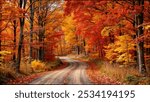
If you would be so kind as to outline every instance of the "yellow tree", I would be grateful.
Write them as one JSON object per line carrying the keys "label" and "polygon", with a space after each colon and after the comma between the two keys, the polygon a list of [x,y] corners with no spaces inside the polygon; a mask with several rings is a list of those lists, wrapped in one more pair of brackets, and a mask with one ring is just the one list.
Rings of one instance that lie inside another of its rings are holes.
{"label": "yellow tree", "polygon": [[75,33],[75,29],[76,29],[74,20],[73,19],[74,16],[73,13],[72,14],[65,17],[62,24],[62,29],[64,33],[65,43],[66,41],[66,47],[68,51],[69,52],[78,45],[77,36]]}
{"label": "yellow tree", "polygon": [[118,36],[117,39],[118,39],[115,43],[117,47],[115,50],[115,52],[117,52],[118,53],[117,60],[115,61],[119,62],[123,62],[125,64],[129,64],[129,63],[134,61],[132,54],[133,55],[131,52],[135,50],[134,46],[136,45],[134,43],[130,43],[128,42],[132,42],[132,37],[128,35],[121,35],[123,36]]}
{"label": "yellow tree", "polygon": [[126,33],[125,35],[117,36],[114,38],[116,39],[114,43],[110,43],[109,45],[105,47],[107,49],[105,50],[106,54],[105,57],[111,61],[109,62],[117,62],[125,64],[129,64],[129,63],[134,61],[133,52],[135,50],[134,46],[136,45],[131,41],[133,41],[131,36],[127,35]]}

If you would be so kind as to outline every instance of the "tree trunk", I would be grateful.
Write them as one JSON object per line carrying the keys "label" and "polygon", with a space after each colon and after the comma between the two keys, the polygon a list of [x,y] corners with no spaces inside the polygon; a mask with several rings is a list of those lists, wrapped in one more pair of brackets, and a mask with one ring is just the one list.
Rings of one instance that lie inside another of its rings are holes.
{"label": "tree trunk", "polygon": [[38,59],[40,60],[44,60],[44,39],[45,27],[44,29],[45,23],[44,24],[45,21],[44,20],[46,16],[43,15],[48,15],[44,13],[46,12],[43,12],[43,8],[45,10],[42,6],[42,0],[39,0],[39,4],[38,7],[39,5],[38,15],[39,13],[38,20],[39,32],[38,36],[39,40],[38,39],[40,46],[38,50]]}
{"label": "tree trunk", "polygon": [[[2,2],[0,0],[0,52],[2,50],[1,48],[2,38],[2,34],[1,36],[2,28],[1,29],[2,22]],[[1,53],[0,55],[1,57]]]}
{"label": "tree trunk", "polygon": [[81,46],[77,45],[77,54],[80,55],[80,47]]}
{"label": "tree trunk", "polygon": [[[20,18],[20,33],[18,47],[18,54],[16,64],[16,71],[19,72],[20,70],[21,54],[22,47],[24,35],[23,33],[24,29],[25,17],[24,18],[25,14],[24,12],[22,15],[23,17]],[[19,5],[21,9],[25,9],[26,3],[28,1],[24,0],[20,0]]]}
{"label": "tree trunk", "polygon": [[13,26],[14,30],[13,28],[14,34],[13,44],[14,43],[13,49],[14,53],[13,54],[13,61],[16,62],[16,52],[15,54],[16,46],[16,40],[17,28],[17,24],[15,19],[13,22]]}
{"label": "tree trunk", "polygon": [[[138,61],[139,72],[142,74],[146,74],[145,60],[144,57],[144,42],[142,41],[138,41],[137,43],[137,47]],[[135,25],[137,26],[142,24],[143,22],[143,12],[140,13],[135,15],[135,22],[136,24]],[[139,27],[137,30],[136,34],[137,38],[143,35],[143,27]],[[136,1],[136,4],[140,5],[144,5],[144,0],[140,0]]]}
{"label": "tree trunk", "polygon": [[86,42],[84,38],[83,41],[83,47],[85,57],[87,54],[85,47],[86,47]]}
{"label": "tree trunk", "polygon": [[[34,23],[34,3],[33,2],[36,0],[30,0],[30,3],[31,5],[30,5],[30,44],[29,44],[29,49],[31,50],[29,51],[29,61],[31,63],[31,60],[32,60],[32,52],[33,52],[32,45],[31,45],[33,41],[33,23]],[[33,3],[33,4],[32,3]]]}
{"label": "tree trunk", "polygon": [[[43,46],[44,40],[44,36],[43,27],[41,31],[41,29],[39,29],[39,42],[40,46],[38,52],[38,59],[40,60],[44,60],[44,44]],[[39,26],[41,27],[40,24]]]}
{"label": "tree trunk", "polygon": [[[2,39],[1,35],[2,36],[0,31],[0,52],[1,50],[1,42],[2,44],[1,37]],[[1,53],[0,55],[1,57]]]}
{"label": "tree trunk", "polygon": [[[1,45],[2,47],[1,42],[2,44],[2,40],[1,39],[2,39],[1,35],[2,36],[0,31],[0,51],[2,50]],[[1,53],[0,55],[1,57]]]}

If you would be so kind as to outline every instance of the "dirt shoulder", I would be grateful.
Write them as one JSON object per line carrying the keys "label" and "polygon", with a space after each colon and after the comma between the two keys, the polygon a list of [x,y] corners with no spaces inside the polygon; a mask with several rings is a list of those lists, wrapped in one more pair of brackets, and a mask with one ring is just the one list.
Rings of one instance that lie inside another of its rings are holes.
{"label": "dirt shoulder", "polygon": [[89,66],[86,72],[89,77],[90,81],[95,84],[100,85],[120,85],[121,83],[117,81],[116,81],[113,79],[105,75],[102,75],[99,68],[97,67],[95,63],[91,62],[88,62]]}

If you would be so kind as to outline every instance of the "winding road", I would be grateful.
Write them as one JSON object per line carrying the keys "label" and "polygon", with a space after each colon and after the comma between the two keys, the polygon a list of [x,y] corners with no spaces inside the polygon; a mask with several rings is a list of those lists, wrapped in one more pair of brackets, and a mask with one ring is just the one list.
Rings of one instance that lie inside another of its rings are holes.
{"label": "winding road", "polygon": [[87,74],[86,73],[86,68],[89,66],[84,62],[80,62],[82,61],[72,59],[68,57],[60,57],[61,60],[64,60],[69,63],[69,66],[65,68],[60,70],[52,71],[41,77],[31,82],[30,84],[45,84],[60,85],[58,84],[63,85],[63,84],[78,85],[76,84],[82,85],[87,84],[85,85],[89,84],[93,84],[89,81]]}

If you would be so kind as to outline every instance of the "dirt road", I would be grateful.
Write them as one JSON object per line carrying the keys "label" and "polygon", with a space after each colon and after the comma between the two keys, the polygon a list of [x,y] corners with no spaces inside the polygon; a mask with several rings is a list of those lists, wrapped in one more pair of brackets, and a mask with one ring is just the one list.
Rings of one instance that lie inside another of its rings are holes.
{"label": "dirt road", "polygon": [[64,60],[69,63],[69,66],[63,69],[55,71],[50,72],[47,74],[37,79],[30,83],[31,84],[54,84],[56,85],[61,84],[59,85],[68,84],[72,84],[70,85],[79,84],[83,85],[86,84],[92,84],[89,80],[87,75],[86,72],[86,68],[89,66],[84,62],[83,62],[76,60],[66,57],[60,57],[61,60]]}

